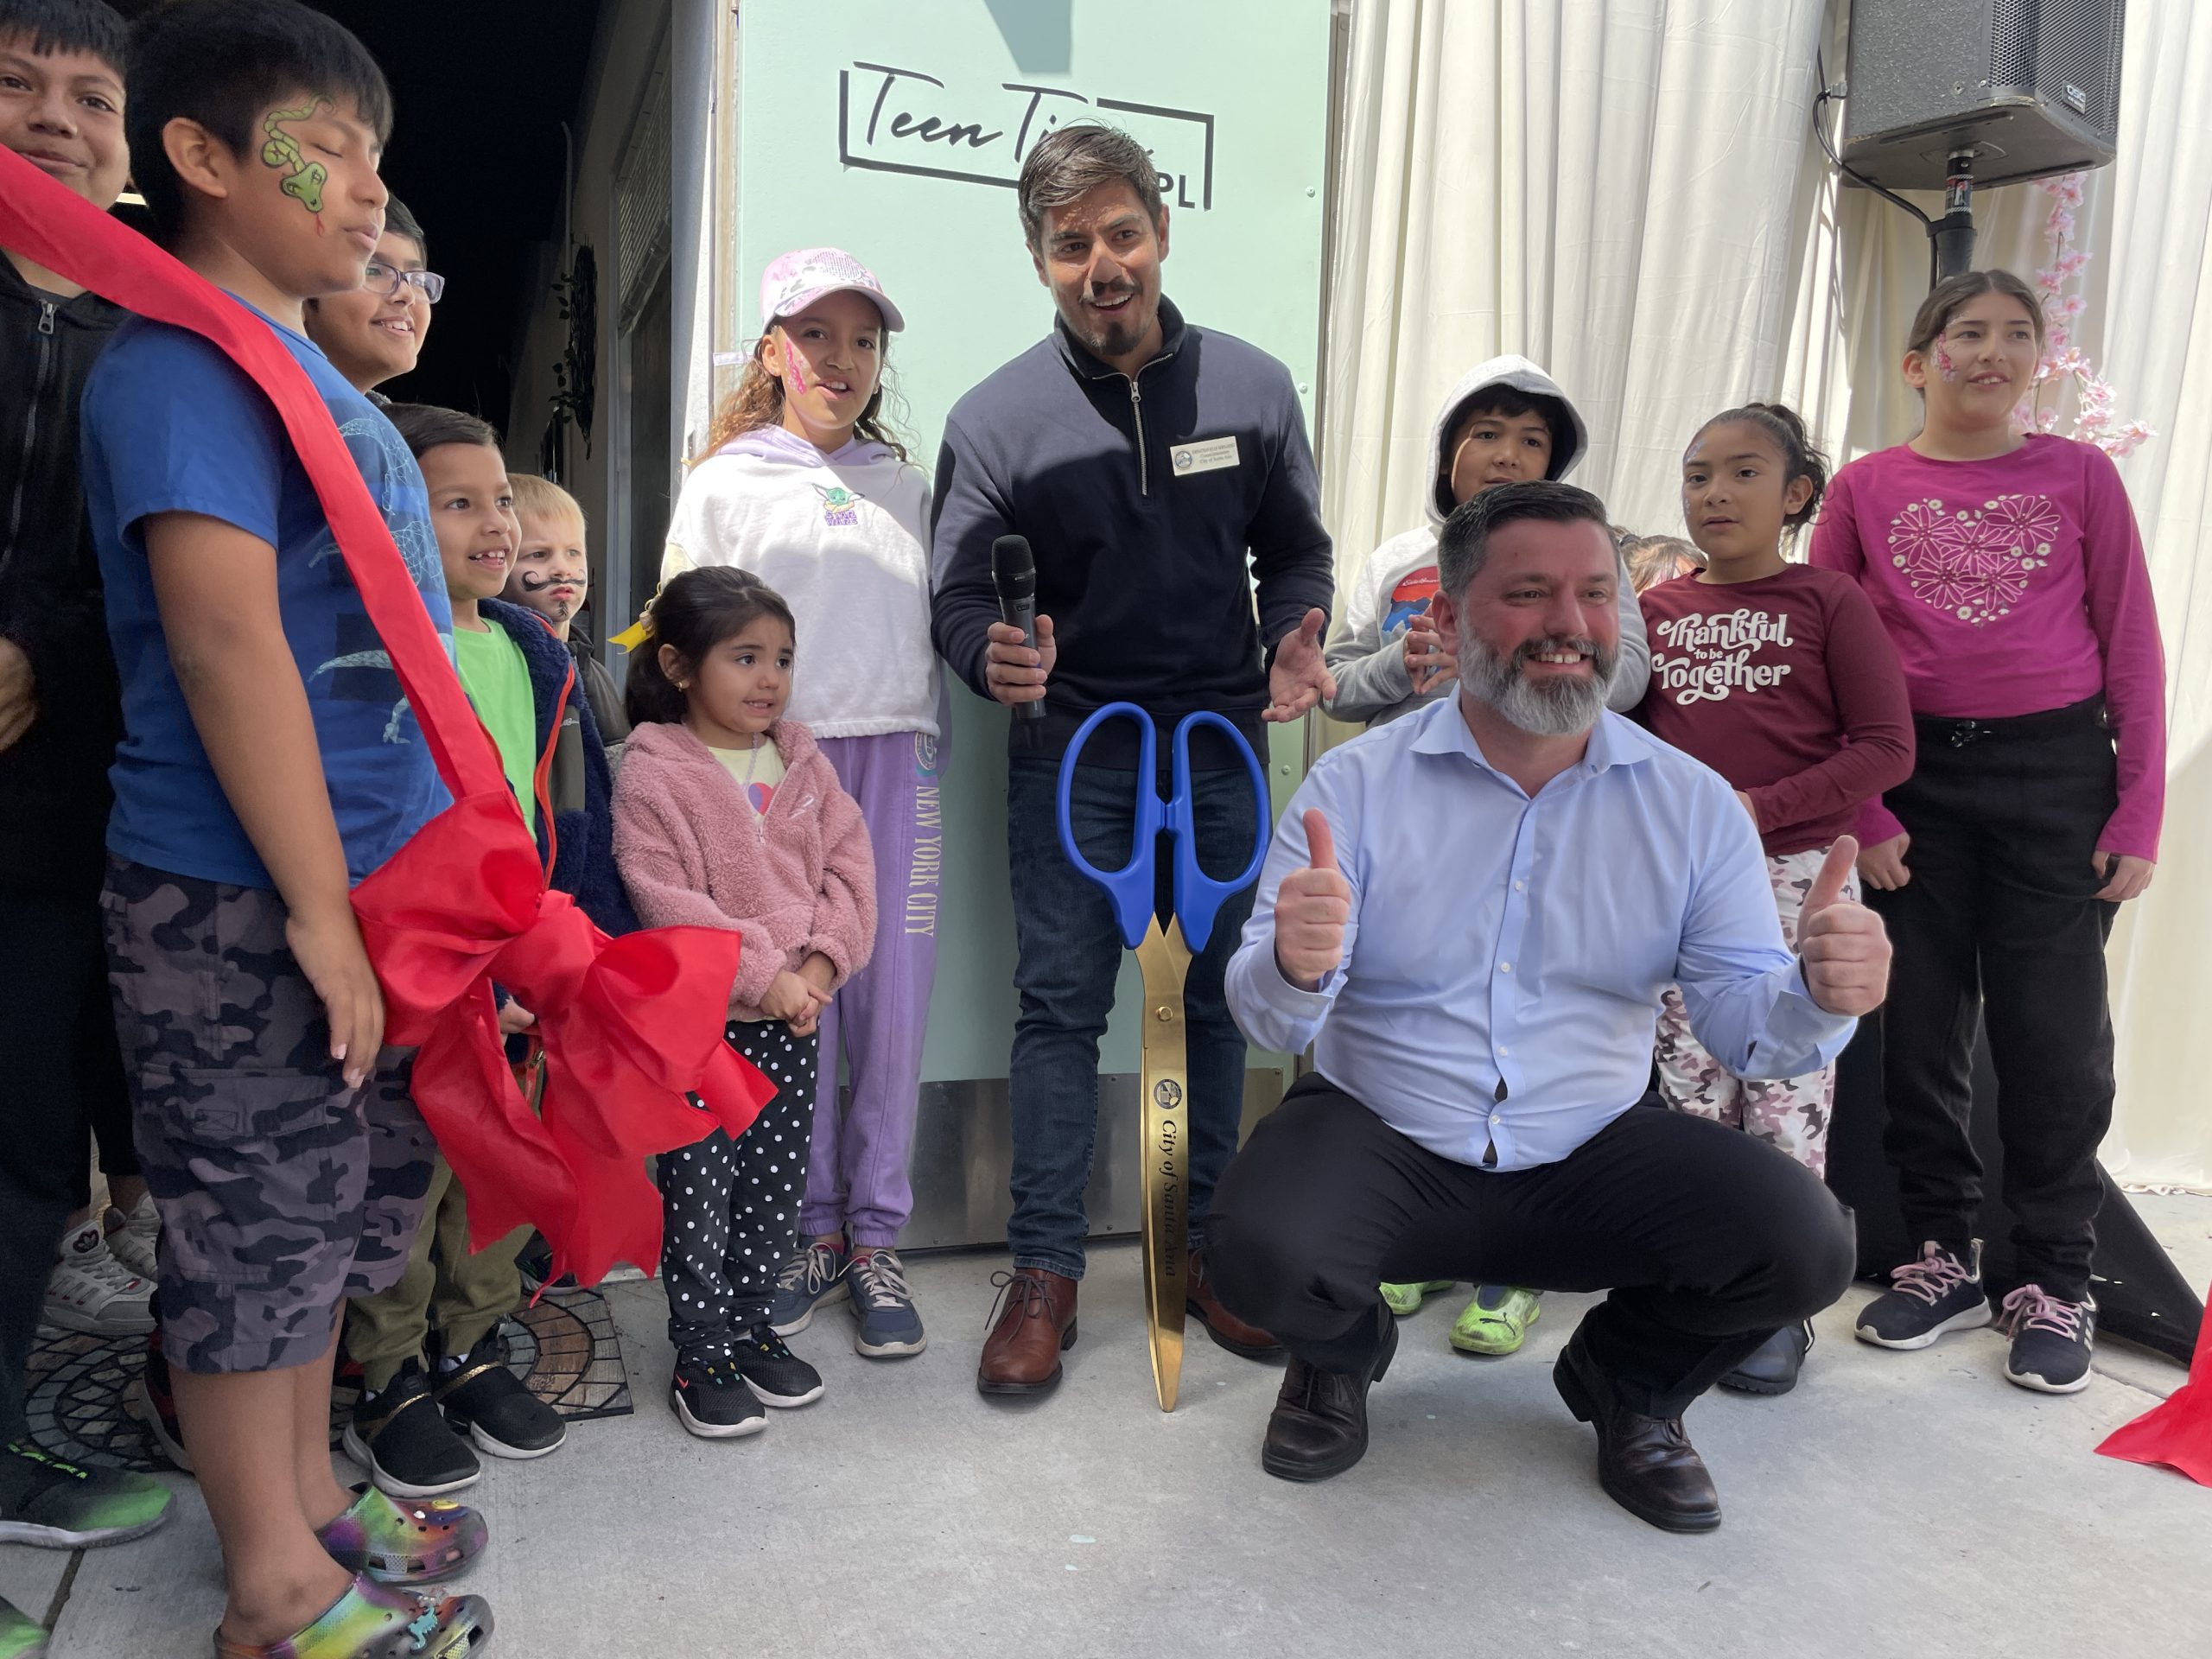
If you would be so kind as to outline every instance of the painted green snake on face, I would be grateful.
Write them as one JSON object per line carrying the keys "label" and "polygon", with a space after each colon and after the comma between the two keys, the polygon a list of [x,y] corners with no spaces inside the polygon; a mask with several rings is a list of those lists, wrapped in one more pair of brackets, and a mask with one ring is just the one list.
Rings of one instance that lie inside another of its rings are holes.
{"label": "painted green snake on face", "polygon": [[269,137],[261,151],[261,158],[268,167],[291,169],[280,186],[283,193],[299,200],[312,214],[322,212],[322,188],[329,175],[322,163],[307,162],[296,140],[282,127],[283,122],[311,118],[318,111],[331,107],[329,100],[315,97],[301,109],[272,111],[264,119],[264,131]]}

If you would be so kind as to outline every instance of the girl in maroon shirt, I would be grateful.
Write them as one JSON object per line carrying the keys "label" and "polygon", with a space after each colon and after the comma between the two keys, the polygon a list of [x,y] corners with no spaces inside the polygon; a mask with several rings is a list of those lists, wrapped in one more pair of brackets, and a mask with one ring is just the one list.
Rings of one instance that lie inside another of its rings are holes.
{"label": "girl in maroon shirt", "polygon": [[[1787,561],[1783,546],[1817,512],[1827,470],[1796,413],[1777,404],[1749,404],[1714,416],[1694,436],[1683,461],[1683,514],[1706,568],[1653,587],[1640,598],[1652,652],[1650,684],[1637,715],[1654,734],[1710,766],[1729,781],[1762,837],[1785,940],[1794,947],[1804,902],[1833,847],[1847,836],[1862,804],[1906,778],[1912,767],[1912,734],[1905,686],[1897,656],[1869,600],[1848,577]],[[1671,1107],[1744,1129],[1822,1173],[1834,1090],[1834,1067],[1780,1082],[1739,1079],[1726,1071],[1693,1036],[1681,993],[1670,987],[1663,998],[1656,1051],[1661,1091]],[[1776,1395],[1792,1387],[1812,1338],[1809,1325],[1781,1331],[1722,1384]]]}
{"label": "girl in maroon shirt", "polygon": [[2093,445],[2014,429],[2012,411],[2031,388],[2046,332],[2035,293],[2014,274],[1992,270],[1950,277],[1932,289],[1912,324],[1904,375],[1926,398],[1924,427],[1910,442],[1859,459],[1838,476],[1811,547],[1811,563],[1853,578],[1872,599],[1903,659],[1918,736],[1916,768],[1862,820],[1860,868],[1896,947],[1884,1026],[1885,1146],[1919,1258],[1893,1271],[1894,1287],[1861,1312],[1856,1334],[1876,1344],[1910,1350],[1991,1320],[1975,1233],[1983,1171],[1969,1139],[1971,1045],[1981,1023],[2002,1084],[1997,1115],[2019,1284],[2005,1298],[2011,1382],[2047,1392],[2074,1392],[2088,1384],[2094,1313],[2089,1274],[2101,1186],[2094,1160],[2113,1104],[2113,1052],[2102,952],[2118,906],[2149,885],[2163,808],[2164,689],[2160,639],[2139,533],[2113,463]]}

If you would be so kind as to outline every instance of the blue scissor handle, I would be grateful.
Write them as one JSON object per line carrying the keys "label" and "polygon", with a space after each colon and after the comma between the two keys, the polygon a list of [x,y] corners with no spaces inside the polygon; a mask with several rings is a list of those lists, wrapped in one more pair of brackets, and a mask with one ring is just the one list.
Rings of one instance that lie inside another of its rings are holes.
{"label": "blue scissor handle", "polygon": [[[1226,717],[1206,710],[1187,715],[1178,726],[1172,744],[1173,798],[1163,803],[1155,789],[1158,734],[1149,715],[1135,702],[1119,702],[1098,709],[1081,724],[1065,753],[1058,779],[1056,824],[1064,853],[1078,871],[1108,893],[1121,935],[1128,949],[1137,949],[1154,916],[1156,836],[1165,828],[1175,837],[1173,873],[1173,905],[1192,951],[1203,950],[1222,905],[1255,879],[1264,860],[1271,806],[1263,771],[1249,744]],[[1098,726],[1113,717],[1133,720],[1139,727],[1139,760],[1129,862],[1117,871],[1100,871],[1080,854],[1071,829],[1071,800],[1074,771],[1083,747]],[[1191,729],[1196,725],[1217,726],[1229,736],[1243,760],[1255,791],[1257,835],[1249,862],[1240,875],[1224,882],[1207,877],[1199,866],[1192,810],[1189,746]]]}
{"label": "blue scissor handle", "polygon": [[[1177,726],[1173,742],[1173,795],[1167,807],[1167,824],[1175,839],[1173,887],[1175,913],[1181,923],[1185,942],[1194,954],[1205,950],[1221,906],[1255,880],[1264,861],[1272,816],[1271,801],[1262,768],[1252,747],[1231,721],[1216,712],[1202,711],[1187,715]],[[1198,861],[1189,755],[1192,728],[1201,725],[1215,727],[1229,737],[1243,760],[1255,793],[1255,846],[1249,862],[1241,874],[1228,880],[1216,880],[1204,874]]]}
{"label": "blue scissor handle", "polygon": [[[1106,890],[1126,946],[1133,950],[1140,944],[1154,916],[1155,838],[1166,818],[1166,804],[1160,800],[1153,784],[1156,758],[1156,732],[1150,716],[1137,704],[1120,701],[1100,707],[1083,722],[1065,751],[1058,777],[1056,824],[1064,853],[1078,872]],[[1077,850],[1070,815],[1071,788],[1080,751],[1096,728],[1107,720],[1119,717],[1133,720],[1139,728],[1140,760],[1129,862],[1118,871],[1102,871],[1089,862]]]}

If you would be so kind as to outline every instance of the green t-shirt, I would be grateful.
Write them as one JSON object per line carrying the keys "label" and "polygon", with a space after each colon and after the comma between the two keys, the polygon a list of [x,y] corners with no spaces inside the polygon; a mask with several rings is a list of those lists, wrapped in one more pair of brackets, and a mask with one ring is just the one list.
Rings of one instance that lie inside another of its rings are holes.
{"label": "green t-shirt", "polygon": [[498,749],[507,779],[521,805],[525,823],[534,835],[537,828],[534,778],[537,759],[535,705],[526,663],[519,648],[504,629],[495,624],[480,632],[457,625],[454,632],[459,674],[462,685]]}

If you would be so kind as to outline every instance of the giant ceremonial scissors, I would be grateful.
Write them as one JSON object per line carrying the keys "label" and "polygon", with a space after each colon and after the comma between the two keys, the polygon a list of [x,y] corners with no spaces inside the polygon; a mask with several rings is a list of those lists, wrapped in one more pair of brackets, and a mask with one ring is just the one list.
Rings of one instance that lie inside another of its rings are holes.
{"label": "giant ceremonial scissors", "polygon": [[[1264,860],[1271,809],[1265,776],[1254,750],[1230,721],[1212,712],[1191,713],[1177,725],[1172,742],[1173,794],[1164,802],[1156,792],[1157,730],[1150,715],[1138,705],[1122,701],[1098,708],[1079,728],[1065,753],[1058,777],[1057,823],[1062,849],[1078,871],[1107,892],[1123,943],[1137,953],[1146,996],[1141,1039],[1143,1275],[1152,1363],[1160,1409],[1174,1408],[1179,1381],[1187,1287],[1187,1075],[1184,988],[1192,954],[1205,949],[1222,906],[1255,880]],[[1130,858],[1120,871],[1102,871],[1085,860],[1076,843],[1070,807],[1076,767],[1084,745],[1103,721],[1128,718],[1139,727],[1139,758]],[[1199,861],[1190,760],[1192,732],[1202,725],[1217,728],[1243,759],[1255,793],[1256,835],[1249,861],[1240,874],[1224,881],[1206,877]],[[1156,906],[1157,837],[1164,831],[1173,837],[1172,916],[1163,931]]]}

